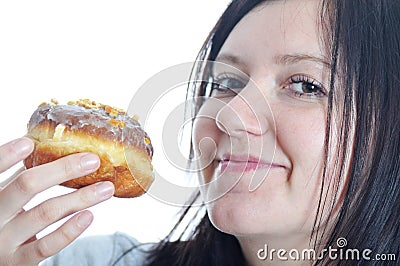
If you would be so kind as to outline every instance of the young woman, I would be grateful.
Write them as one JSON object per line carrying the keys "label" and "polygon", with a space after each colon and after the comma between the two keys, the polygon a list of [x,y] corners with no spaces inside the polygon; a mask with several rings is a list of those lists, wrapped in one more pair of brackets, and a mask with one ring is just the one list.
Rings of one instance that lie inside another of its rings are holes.
{"label": "young woman", "polygon": [[[104,265],[249,265],[280,264],[363,265],[367,263],[381,265],[396,265],[400,251],[400,119],[398,115],[400,94],[400,2],[380,0],[294,0],[256,1],[234,0],[222,16],[203,46],[193,73],[195,80],[206,80],[188,91],[194,100],[193,147],[194,158],[201,158],[195,167],[202,169],[198,174],[202,185],[199,193],[205,203],[206,213],[193,232],[184,232],[185,237],[171,241],[172,234],[158,244],[139,244],[132,238],[122,235],[81,239],[59,253],[91,224],[92,216],[88,211],[79,212],[59,229],[39,241],[34,238],[35,233],[54,221],[112,197],[113,188],[107,182],[80,189],[71,194],[50,200],[27,212],[22,211],[22,206],[37,193],[51,186],[95,170],[99,166],[98,158],[91,154],[77,154],[22,173],[0,192],[0,264],[9,265],[34,264],[57,253],[46,263]],[[32,143],[26,139],[20,139],[1,146],[0,165],[2,171],[27,156],[32,151]],[[203,139],[212,139],[216,145],[199,145]],[[189,211],[190,206],[184,211],[178,227]],[[47,175],[46,183],[37,180],[43,175]]]}

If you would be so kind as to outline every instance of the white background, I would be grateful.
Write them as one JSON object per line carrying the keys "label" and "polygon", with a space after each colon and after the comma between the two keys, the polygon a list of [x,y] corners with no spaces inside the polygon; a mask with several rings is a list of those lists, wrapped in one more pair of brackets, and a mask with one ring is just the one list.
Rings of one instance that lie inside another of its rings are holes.
{"label": "white background", "polygon": [[[81,98],[87,98],[121,108],[127,109],[135,90],[154,74],[173,65],[194,60],[203,42],[221,14],[228,4],[229,0],[109,1],[80,0],[60,1],[0,1],[0,108],[1,116],[0,143],[2,144],[24,135],[26,131],[26,124],[31,114],[41,102],[55,98],[62,103]],[[140,241],[156,241],[164,236],[170,229],[180,208],[169,206],[146,195],[135,199],[122,199],[114,198],[98,206],[91,208],[95,216],[94,223],[83,235],[108,234],[117,231],[125,232],[135,237]],[[39,195],[27,207],[31,207],[49,197],[71,191],[61,187],[56,187]],[[0,176],[0,181],[5,179],[21,166],[20,164]],[[47,233],[55,228],[58,224],[42,232],[39,236]],[[182,92],[177,101],[182,102],[185,96]],[[155,165],[164,163],[155,158]],[[150,136],[157,133],[149,132]],[[155,153],[159,152],[155,146]]]}

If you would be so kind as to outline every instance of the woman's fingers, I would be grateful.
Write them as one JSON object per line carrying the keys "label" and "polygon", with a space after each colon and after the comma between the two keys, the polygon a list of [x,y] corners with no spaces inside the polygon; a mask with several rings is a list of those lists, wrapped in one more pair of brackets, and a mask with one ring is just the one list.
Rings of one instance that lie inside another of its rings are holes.
{"label": "woman's fingers", "polygon": [[27,168],[23,167],[25,166],[21,167],[8,178],[1,182],[0,183],[0,189],[1,189],[7,185],[8,184],[21,173]]}
{"label": "woman's fingers", "polygon": [[80,235],[91,223],[93,219],[93,216],[90,211],[85,210],[75,215],[71,218],[59,228],[55,231],[41,239],[35,241],[25,245],[19,248],[16,252],[14,257],[15,259],[15,265],[37,265],[41,261],[57,253],[68,245]]}
{"label": "woman's fingers", "polygon": [[[71,214],[94,205],[111,197],[115,191],[111,182],[103,182],[77,190],[72,193],[48,200],[27,211],[21,211],[23,206],[27,204],[35,195],[53,186],[74,178],[80,177],[96,171],[100,165],[100,161],[97,155],[89,153],[80,153],[67,156],[47,164],[22,171],[7,184],[4,188],[0,188],[0,257],[11,265],[36,265],[42,260],[56,253],[69,244],[83,232],[89,225],[93,218],[90,212],[84,211],[74,216],[58,229],[42,239],[36,241],[35,234],[51,224]],[[4,172],[10,167],[28,156],[34,148],[33,142],[27,138],[22,138],[0,146],[0,172]]]}
{"label": "woman's fingers", "polygon": [[[8,235],[13,236],[11,245],[17,247],[25,242],[34,235],[51,224],[69,215],[92,206],[112,197],[114,193],[114,185],[110,182],[107,181],[94,184],[75,191],[69,194],[50,199],[27,211],[19,214],[18,216],[13,219],[12,223],[7,224],[3,229],[4,231],[3,235],[0,237],[0,241],[6,241],[9,239]],[[17,236],[14,232],[18,231]]]}
{"label": "woman's fingers", "polygon": [[0,228],[20,210],[33,196],[42,191],[53,186],[68,180],[88,174],[98,169],[100,162],[97,155],[89,153],[80,153],[64,157],[53,162],[29,169],[23,172],[3,189],[0,194],[0,202],[7,202],[0,213]]}
{"label": "woman's fingers", "polygon": [[32,152],[34,148],[34,144],[32,140],[28,138],[21,138],[10,142],[1,146],[0,147],[0,174],[15,164],[24,159]]}

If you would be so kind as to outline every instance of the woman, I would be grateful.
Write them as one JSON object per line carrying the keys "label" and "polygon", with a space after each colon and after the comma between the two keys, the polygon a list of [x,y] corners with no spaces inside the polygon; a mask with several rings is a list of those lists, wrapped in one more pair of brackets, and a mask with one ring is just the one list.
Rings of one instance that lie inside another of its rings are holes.
{"label": "woman", "polygon": [[[250,1],[238,0],[229,6],[204,44],[194,71],[195,80],[207,80],[189,92],[197,104],[194,109],[196,117],[193,124],[193,158],[202,158],[196,165],[202,185],[200,190],[207,212],[193,232],[183,232],[186,237],[171,241],[175,229],[181,225],[190,208],[186,209],[178,225],[167,238],[156,245],[139,245],[128,236],[97,237],[76,242],[53,258],[53,262],[72,263],[74,256],[89,263],[120,264],[134,262],[147,265],[209,265],[318,264],[363,265],[367,262],[386,265],[399,263],[394,260],[378,260],[377,254],[400,254],[400,172],[399,100],[400,3],[393,1],[329,0]],[[90,154],[77,154],[22,173],[0,192],[1,213],[0,218],[0,257],[8,264],[35,264],[64,248],[90,224],[92,217],[88,211],[79,212],[58,230],[40,240],[34,238],[35,232],[60,218],[107,199],[112,195],[113,189],[108,182],[84,188],[44,203],[32,211],[20,212],[21,208],[36,193],[63,181],[96,170],[99,158]],[[24,138],[2,146],[0,153],[2,171],[27,156],[32,151],[32,143]],[[215,142],[216,150],[212,144],[200,146],[200,141],[208,138]],[[38,183],[38,177],[48,175],[48,183]]]}

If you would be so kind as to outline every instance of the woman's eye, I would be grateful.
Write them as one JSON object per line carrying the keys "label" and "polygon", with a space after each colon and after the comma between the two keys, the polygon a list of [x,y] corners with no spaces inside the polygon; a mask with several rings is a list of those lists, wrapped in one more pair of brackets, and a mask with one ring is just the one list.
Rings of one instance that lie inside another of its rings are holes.
{"label": "woman's eye", "polygon": [[211,96],[235,95],[239,93],[239,91],[245,87],[247,83],[247,82],[242,80],[241,78],[224,74],[223,76],[220,76],[213,79],[211,86]]}
{"label": "woman's eye", "polygon": [[317,81],[307,76],[301,75],[291,76],[289,83],[287,87],[289,90],[289,92],[298,97],[315,98],[326,96],[325,90],[324,90],[322,84]]}

